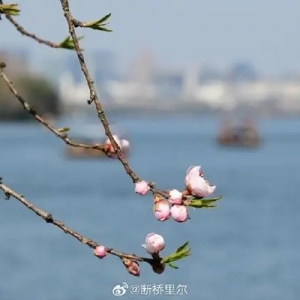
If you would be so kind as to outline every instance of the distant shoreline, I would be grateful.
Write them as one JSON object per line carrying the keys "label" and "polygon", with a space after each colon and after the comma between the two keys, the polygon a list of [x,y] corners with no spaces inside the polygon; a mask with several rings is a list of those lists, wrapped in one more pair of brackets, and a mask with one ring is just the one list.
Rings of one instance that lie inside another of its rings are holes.
{"label": "distant shoreline", "polygon": [[[233,111],[227,111],[213,110],[197,106],[198,107],[186,107],[173,109],[160,107],[143,108],[139,107],[103,107],[108,116],[130,116],[134,117],[149,116],[167,116],[171,115],[199,117],[214,117],[221,118],[229,116],[240,118],[244,116],[257,118],[270,119],[296,119],[300,117],[300,113],[296,112],[264,112],[257,110],[251,110],[244,109]],[[45,118],[50,123],[57,120],[65,118],[77,118],[95,116],[95,112],[93,107],[88,106],[87,108],[73,109],[67,113],[64,113],[58,116],[46,115]],[[27,123],[38,122],[30,116],[26,119],[0,119],[0,123]]]}

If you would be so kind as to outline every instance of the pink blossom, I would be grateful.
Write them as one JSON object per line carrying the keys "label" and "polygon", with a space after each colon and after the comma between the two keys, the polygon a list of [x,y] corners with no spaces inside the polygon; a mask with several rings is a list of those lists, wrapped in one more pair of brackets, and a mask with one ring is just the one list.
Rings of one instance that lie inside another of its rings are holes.
{"label": "pink blossom", "polygon": [[106,250],[104,246],[98,245],[100,246],[97,246],[94,250],[94,255],[98,257],[99,258],[104,258],[107,254]]}
{"label": "pink blossom", "polygon": [[169,192],[169,199],[168,199],[171,204],[182,204],[182,193],[175,189],[174,189]]}
{"label": "pink blossom", "polygon": [[188,192],[192,195],[198,197],[204,197],[208,196],[214,192],[216,188],[216,186],[212,186],[208,181],[204,179],[203,172],[200,171],[201,167],[199,166],[192,166],[188,168],[185,179],[185,185]]}
{"label": "pink blossom", "polygon": [[135,183],[135,193],[137,193],[141,195],[146,195],[147,193],[150,189],[150,188],[147,182],[145,181],[140,181]]}
{"label": "pink blossom", "polygon": [[171,214],[169,202],[160,198],[156,198],[154,204],[154,213],[157,220],[161,221],[165,221],[169,219]]}
{"label": "pink blossom", "polygon": [[171,208],[171,214],[174,220],[178,222],[185,222],[189,217],[187,207],[183,205],[173,205]]}
{"label": "pink blossom", "polygon": [[145,242],[146,243],[141,246],[144,247],[149,254],[157,253],[164,249],[165,247],[165,243],[164,238],[160,235],[153,233],[149,233],[146,237]]}

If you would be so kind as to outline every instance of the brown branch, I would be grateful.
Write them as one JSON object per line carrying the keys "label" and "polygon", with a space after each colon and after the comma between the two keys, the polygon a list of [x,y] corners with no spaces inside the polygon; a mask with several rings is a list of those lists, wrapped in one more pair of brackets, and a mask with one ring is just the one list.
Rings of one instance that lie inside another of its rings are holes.
{"label": "brown branch", "polygon": [[[65,233],[70,235],[75,238],[80,242],[87,245],[91,248],[95,249],[99,244],[92,240],[85,237],[72,229],[68,227],[62,222],[53,218],[52,214],[46,212],[36,207],[30,202],[22,195],[18,193],[6,185],[2,183],[2,179],[0,176],[0,188],[5,194],[7,201],[11,196],[20,202],[30,210],[43,219],[48,223],[50,223],[62,230]],[[125,258],[135,260],[135,261],[146,262],[152,265],[154,259],[151,258],[141,257],[134,254],[129,254],[118,251],[111,248],[105,248],[106,252],[111,254],[120,258]]]}
{"label": "brown branch", "polygon": [[68,0],[60,0],[65,17],[68,24],[69,32],[73,40],[74,45],[82,71],[86,79],[90,92],[90,99],[88,103],[90,104],[94,102],[98,117],[103,125],[105,132],[106,136],[108,137],[116,151],[116,155],[122,164],[127,173],[132,179],[134,183],[140,180],[139,178],[131,168],[129,164],[122,154],[122,153],[120,148],[114,139],[110,130],[108,121],[107,120],[101,104],[98,97],[96,90],[94,86],[94,82],[90,75],[87,67],[85,61],[82,51],[81,51],[77,35],[76,36],[75,28],[73,22],[73,18],[70,11],[69,6]]}
{"label": "brown branch", "polygon": [[14,86],[12,82],[7,76],[2,69],[6,66],[5,65],[4,63],[0,63],[0,75],[8,87],[9,89],[22,105],[24,109],[36,119],[36,120],[47,128],[58,137],[64,141],[67,144],[74,147],[79,147],[89,149],[95,149],[103,152],[107,154],[104,148],[101,144],[96,144],[90,145],[74,141],[67,137],[67,134],[64,132],[60,132],[52,126],[33,109],[31,107],[27,101],[20,95]]}
{"label": "brown branch", "polygon": [[[0,62],[0,76],[5,82],[9,89],[18,100],[26,111],[34,118],[40,123],[47,128],[59,138],[65,142],[68,145],[75,147],[89,149],[93,149],[101,151],[109,157],[109,154],[103,145],[99,144],[93,144],[91,145],[77,142],[69,138],[65,132],[60,132],[52,126],[41,116],[33,109],[30,105],[18,92],[14,86],[13,82],[9,79],[3,70],[6,66],[4,62]],[[150,182],[149,185],[151,187],[151,191],[160,195],[164,197],[168,198],[168,191],[159,190],[155,188],[155,183]]]}
{"label": "brown branch", "polygon": [[29,32],[25,30],[25,28],[18,24],[11,16],[6,14],[5,17],[6,15],[7,20],[11,22],[17,30],[18,31],[23,35],[33,39],[39,43],[42,44],[46,45],[52,48],[61,48],[61,47],[60,43],[54,43],[50,41],[40,38],[36,35]]}

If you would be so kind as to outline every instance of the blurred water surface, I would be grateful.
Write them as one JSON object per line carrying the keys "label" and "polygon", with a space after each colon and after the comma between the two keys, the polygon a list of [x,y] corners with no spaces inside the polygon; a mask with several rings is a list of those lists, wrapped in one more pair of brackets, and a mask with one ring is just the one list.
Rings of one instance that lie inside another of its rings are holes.
{"label": "blurred water surface", "polygon": [[[176,115],[178,116],[137,117],[129,116],[117,119],[122,129],[129,134],[132,146],[132,154],[129,159],[132,167],[142,178],[156,182],[163,189],[182,188],[186,170],[190,165],[201,164],[208,180],[217,185],[217,194],[225,195],[217,209],[190,211],[191,221],[181,224],[171,221],[160,223],[153,218],[151,195],[143,197],[134,194],[132,183],[117,160],[71,160],[64,156],[65,144],[37,124],[0,124],[0,174],[6,183],[27,197],[37,206],[53,214],[55,218],[62,220],[69,226],[86,236],[106,245],[130,253],[145,254],[141,246],[147,233],[156,232],[165,236],[167,246],[163,253],[167,254],[187,240],[191,242],[192,256],[178,263],[179,270],[168,269],[161,275],[154,274],[148,265],[142,264],[141,277],[136,278],[128,274],[117,258],[111,256],[101,261],[92,256],[92,250],[43,221],[14,200],[0,202],[0,298],[5,300],[20,299],[58,300],[95,299],[115,299],[111,291],[114,286],[126,282],[129,286],[155,284],[187,285],[187,295],[153,295],[147,297],[165,299],[282,300],[299,299],[300,229],[299,208],[300,162],[299,158],[300,140],[300,120],[266,120],[259,123],[264,140],[263,146],[256,150],[218,148],[214,139],[219,126],[216,120]],[[135,296],[128,291],[122,298],[135,299],[146,297],[139,292]],[[63,125],[72,127],[71,122],[65,121]]]}

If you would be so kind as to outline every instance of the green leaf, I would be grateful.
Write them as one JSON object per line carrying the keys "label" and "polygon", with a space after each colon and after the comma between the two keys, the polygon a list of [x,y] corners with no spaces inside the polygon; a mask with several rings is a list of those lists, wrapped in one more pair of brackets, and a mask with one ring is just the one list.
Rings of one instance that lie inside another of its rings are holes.
{"label": "green leaf", "polygon": [[172,268],[177,269],[179,268],[175,265],[171,263],[168,263],[167,265]]}
{"label": "green leaf", "polygon": [[221,196],[217,196],[219,197],[208,199],[203,199],[195,198],[191,200],[189,200],[188,205],[188,206],[198,208],[213,208],[217,206],[211,204],[221,199],[223,197]]}
{"label": "green leaf", "polygon": [[56,130],[60,133],[67,132],[71,129],[69,128],[63,127],[65,128],[59,128]]}
{"label": "green leaf", "polygon": [[185,243],[181,246],[179,248],[178,247],[176,251],[177,253],[180,252],[186,248],[187,248],[187,247],[189,243],[190,242],[187,242]]}
{"label": "green leaf", "polygon": [[18,4],[0,4],[0,14],[4,14],[14,16],[18,16],[20,12],[20,9],[18,8]]}
{"label": "green leaf", "polygon": [[112,13],[109,13],[102,18],[93,22],[87,22],[84,27],[93,28],[91,29],[98,30],[107,32],[111,32],[113,31],[109,29],[104,27],[105,26],[109,24],[107,23],[103,23],[110,18],[111,14]]}
{"label": "green leaf", "polygon": [[176,251],[169,255],[163,258],[161,262],[164,263],[168,264],[175,261],[182,259],[190,255],[190,248],[188,248],[189,241],[183,244],[183,245],[176,249]]}
{"label": "green leaf", "polygon": [[[73,40],[71,36],[67,36],[60,44],[59,42],[59,48],[69,49],[70,50],[74,50],[75,48]],[[80,37],[78,37],[78,41],[82,39],[84,37],[82,36]]]}
{"label": "green leaf", "polygon": [[102,24],[107,20],[110,18],[111,14],[112,13],[110,13],[106,15],[98,21],[98,23]]}

